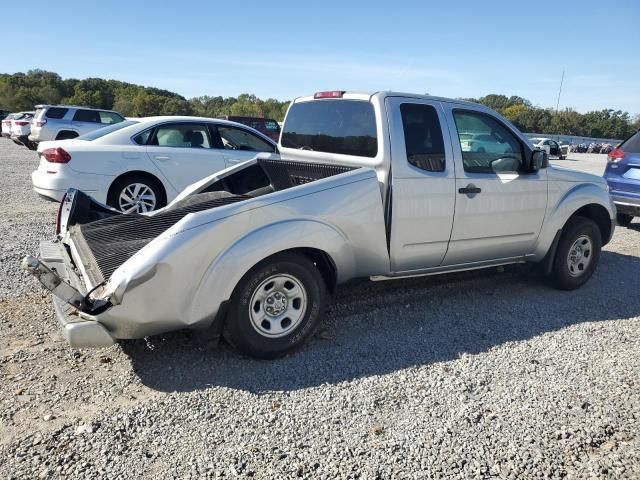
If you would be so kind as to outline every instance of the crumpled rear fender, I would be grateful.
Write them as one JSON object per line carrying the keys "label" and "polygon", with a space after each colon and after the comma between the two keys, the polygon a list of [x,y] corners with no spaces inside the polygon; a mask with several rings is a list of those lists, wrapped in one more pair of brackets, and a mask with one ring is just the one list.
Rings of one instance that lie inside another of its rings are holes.
{"label": "crumpled rear fender", "polygon": [[384,270],[388,268],[388,258],[382,258],[372,252],[355,251],[346,234],[334,226],[317,220],[309,219],[291,219],[267,225],[252,231],[231,245],[217,256],[206,271],[193,297],[189,323],[206,325],[215,317],[221,304],[230,299],[234,289],[243,276],[254,266],[270,256],[283,251],[299,248],[313,248],[325,252],[331,259],[337,270],[337,281],[341,282],[362,274],[362,268]]}

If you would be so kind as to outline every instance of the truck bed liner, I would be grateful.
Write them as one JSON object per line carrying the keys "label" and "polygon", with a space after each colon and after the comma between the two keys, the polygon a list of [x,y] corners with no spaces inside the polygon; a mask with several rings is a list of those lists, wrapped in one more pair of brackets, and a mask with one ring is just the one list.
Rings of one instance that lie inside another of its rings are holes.
{"label": "truck bed liner", "polygon": [[289,188],[353,170],[353,167],[302,162],[260,159],[254,167],[261,171],[259,176],[247,168],[245,172],[241,171],[213,184],[202,193],[194,194],[176,203],[169,208],[150,216],[137,214],[116,215],[82,224],[74,225],[68,229],[83,262],[84,269],[94,286],[108,279],[116,269],[151,241],[183,218],[187,214],[210,209],[237,202],[276,191],[285,190]]}
{"label": "truck bed liner", "polygon": [[91,277],[92,282],[96,285],[109,278],[116,269],[152,240],[182,219],[186,214],[209,209],[251,198],[246,195],[234,195],[227,192],[212,192],[199,195],[205,198],[181,207],[161,212],[153,216],[147,216],[136,214],[118,215],[82,225],[76,225],[70,228],[71,235],[85,263],[85,269]]}

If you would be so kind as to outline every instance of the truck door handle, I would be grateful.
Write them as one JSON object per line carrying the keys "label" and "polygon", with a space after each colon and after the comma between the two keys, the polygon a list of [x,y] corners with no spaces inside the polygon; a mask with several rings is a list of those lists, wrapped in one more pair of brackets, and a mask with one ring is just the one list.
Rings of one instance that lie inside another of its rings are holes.
{"label": "truck door handle", "polygon": [[470,196],[474,196],[476,194],[481,193],[481,188],[477,187],[473,184],[470,184],[465,187],[461,188],[457,191],[461,194],[465,194]]}

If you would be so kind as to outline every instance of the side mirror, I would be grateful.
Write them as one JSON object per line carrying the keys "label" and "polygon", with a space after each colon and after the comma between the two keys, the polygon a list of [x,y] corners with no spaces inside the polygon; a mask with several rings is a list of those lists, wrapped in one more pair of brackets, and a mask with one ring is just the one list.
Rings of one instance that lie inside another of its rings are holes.
{"label": "side mirror", "polygon": [[536,172],[543,168],[546,168],[548,165],[548,155],[546,151],[541,149],[534,149],[531,155],[530,166],[530,172]]}

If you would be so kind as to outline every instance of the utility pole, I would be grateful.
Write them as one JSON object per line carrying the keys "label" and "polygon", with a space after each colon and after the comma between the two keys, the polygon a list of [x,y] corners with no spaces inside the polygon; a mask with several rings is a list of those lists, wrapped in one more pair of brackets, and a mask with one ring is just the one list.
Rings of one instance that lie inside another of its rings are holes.
{"label": "utility pole", "polygon": [[[557,99],[556,108],[556,115],[558,115],[559,109],[559,105],[562,89],[565,71],[563,69],[562,73],[560,85]],[[558,141],[559,141],[560,132],[558,132],[557,142]]]}
{"label": "utility pole", "polygon": [[563,70],[560,84],[559,91],[557,99],[556,109],[556,113],[558,113],[559,107],[560,98],[562,90],[563,83],[565,71]]}

